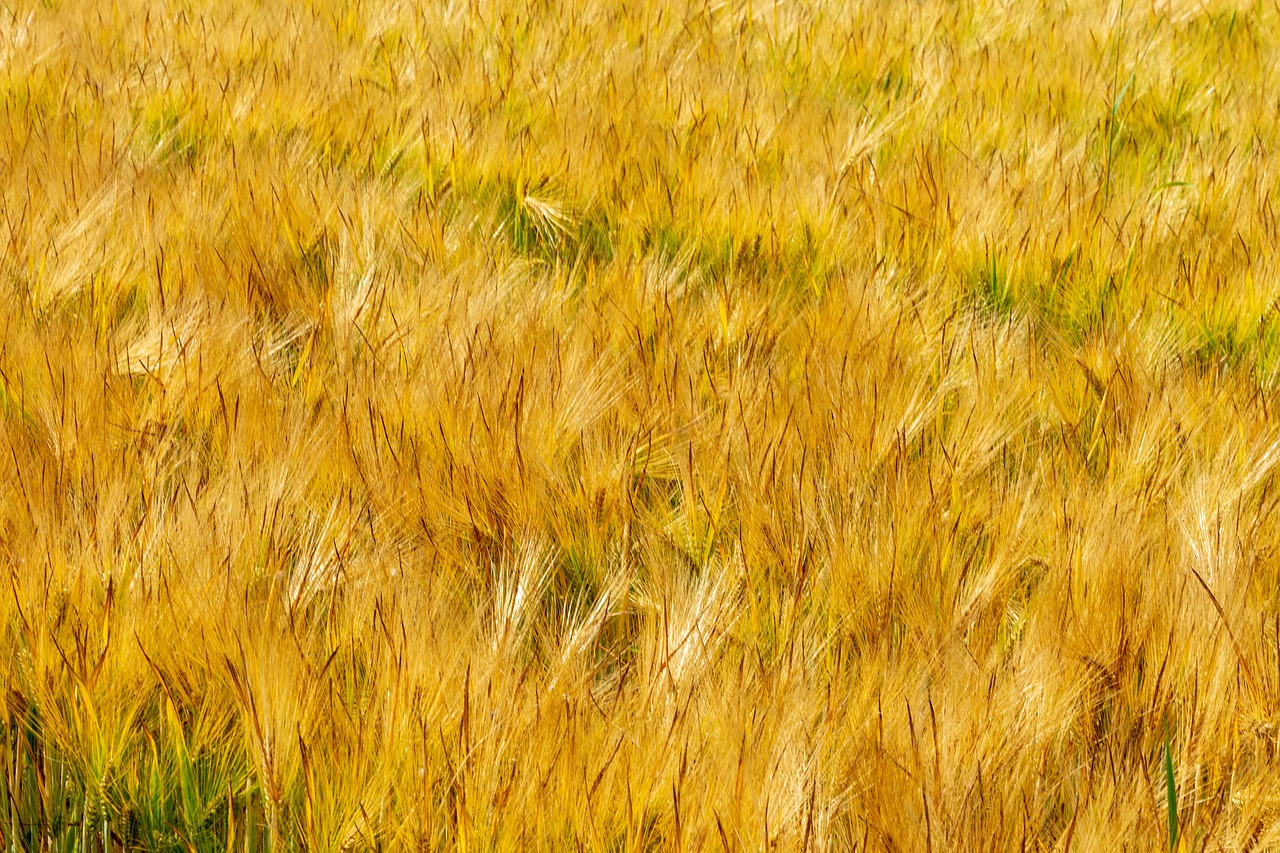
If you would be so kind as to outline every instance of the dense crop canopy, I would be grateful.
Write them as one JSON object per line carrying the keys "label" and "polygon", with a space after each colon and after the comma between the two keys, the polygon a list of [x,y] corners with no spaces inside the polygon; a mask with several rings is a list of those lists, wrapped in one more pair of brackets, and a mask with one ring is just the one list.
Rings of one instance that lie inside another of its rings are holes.
{"label": "dense crop canopy", "polygon": [[1273,849],[1280,846],[1280,415],[1279,8],[1220,0],[693,2],[19,0],[0,4],[0,834],[5,850],[803,850],[1154,849]]}

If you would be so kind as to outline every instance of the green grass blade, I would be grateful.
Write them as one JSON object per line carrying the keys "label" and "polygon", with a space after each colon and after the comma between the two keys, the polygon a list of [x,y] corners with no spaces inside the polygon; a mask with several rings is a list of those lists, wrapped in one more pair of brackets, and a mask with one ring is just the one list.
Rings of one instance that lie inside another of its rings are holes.
{"label": "green grass blade", "polygon": [[1166,791],[1168,814],[1169,846],[1172,851],[1177,848],[1178,836],[1177,796],[1173,765],[1168,737],[1166,734],[1165,745],[1165,757]]}

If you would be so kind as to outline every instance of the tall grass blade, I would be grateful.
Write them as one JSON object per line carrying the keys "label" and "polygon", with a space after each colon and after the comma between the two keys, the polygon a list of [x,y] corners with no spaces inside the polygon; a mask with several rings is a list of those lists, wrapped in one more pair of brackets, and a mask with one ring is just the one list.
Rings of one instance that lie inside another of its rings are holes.
{"label": "tall grass blade", "polygon": [[1169,739],[1166,734],[1164,746],[1164,767],[1165,773],[1169,846],[1171,851],[1176,850],[1178,845],[1179,822],[1178,820],[1176,783]]}

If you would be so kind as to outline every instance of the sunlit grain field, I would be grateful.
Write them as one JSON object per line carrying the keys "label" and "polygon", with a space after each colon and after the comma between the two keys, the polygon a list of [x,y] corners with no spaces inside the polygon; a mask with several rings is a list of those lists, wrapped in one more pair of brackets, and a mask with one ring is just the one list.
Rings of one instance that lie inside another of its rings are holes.
{"label": "sunlit grain field", "polygon": [[1264,850],[1280,848],[1280,199],[1280,7],[1268,2],[620,2],[297,2],[2,0],[0,10],[0,833],[4,851],[565,850]]}

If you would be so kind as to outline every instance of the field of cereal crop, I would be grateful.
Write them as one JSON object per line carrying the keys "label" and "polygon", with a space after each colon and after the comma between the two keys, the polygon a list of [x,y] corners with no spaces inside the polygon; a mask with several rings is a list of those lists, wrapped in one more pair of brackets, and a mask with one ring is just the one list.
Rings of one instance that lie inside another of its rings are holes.
{"label": "field of cereal crop", "polygon": [[729,0],[287,0],[0,0],[0,846],[6,851],[600,850],[625,851],[1263,850],[1280,848],[1280,5],[1223,0]]}

